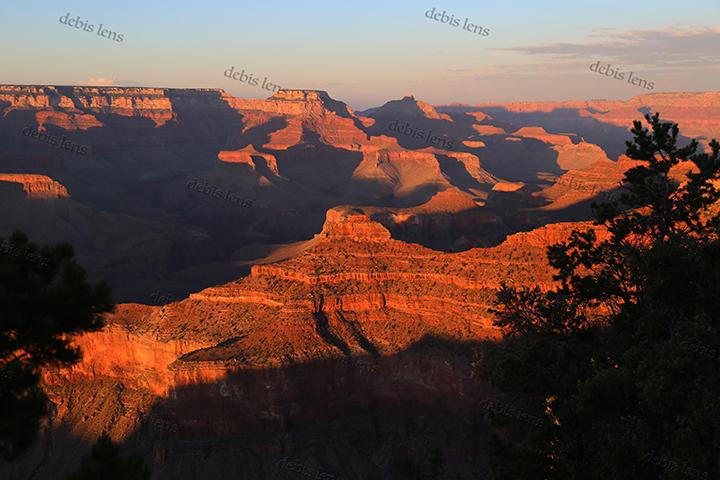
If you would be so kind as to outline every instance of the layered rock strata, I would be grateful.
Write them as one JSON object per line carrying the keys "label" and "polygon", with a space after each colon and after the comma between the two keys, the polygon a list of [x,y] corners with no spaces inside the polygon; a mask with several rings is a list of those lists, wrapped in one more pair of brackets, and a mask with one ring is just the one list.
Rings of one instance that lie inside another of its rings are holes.
{"label": "layered rock strata", "polygon": [[[389,231],[363,214],[335,210],[328,213],[328,219],[316,245],[299,256],[277,264],[255,266],[247,278],[192,294],[188,299],[160,307],[120,304],[103,331],[76,338],[85,358],[73,368],[47,371],[43,378],[53,400],[53,413],[45,435],[64,445],[73,438],[93,438],[94,432],[105,431],[151,455],[155,470],[189,479],[180,466],[190,458],[197,468],[219,460],[231,444],[255,458],[252,476],[268,475],[285,454],[306,455],[327,469],[329,459],[319,452],[329,442],[383,452],[396,431],[425,437],[429,432],[404,424],[422,418],[438,432],[451,425],[443,442],[452,453],[447,461],[458,469],[483,469],[477,434],[486,430],[477,402],[492,393],[488,386],[470,379],[472,348],[482,339],[498,336],[486,311],[501,280],[517,285],[533,283],[548,289],[553,283],[544,261],[545,246],[567,238],[571,225],[556,225],[512,236],[499,247],[447,254],[391,239]],[[339,476],[361,465],[376,465],[367,457],[353,459],[337,450]],[[378,374],[370,374],[336,359],[349,356],[377,366]],[[145,427],[140,420],[151,414],[172,429]],[[217,457],[198,459],[198,449],[211,448]],[[337,429],[351,421],[353,435],[341,435]],[[49,425],[66,425],[72,433],[68,438]],[[103,399],[89,414],[90,393]],[[152,448],[145,439],[154,438]]]}

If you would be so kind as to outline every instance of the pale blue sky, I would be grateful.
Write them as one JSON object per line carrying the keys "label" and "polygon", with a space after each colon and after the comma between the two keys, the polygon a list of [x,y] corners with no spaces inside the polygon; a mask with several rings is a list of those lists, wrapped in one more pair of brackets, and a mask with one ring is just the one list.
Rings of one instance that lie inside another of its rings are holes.
{"label": "pale blue sky", "polygon": [[[365,109],[408,94],[432,104],[456,102],[470,103],[554,100],[627,99],[643,93],[720,91],[720,0],[653,1],[514,1],[502,2],[429,0],[424,2],[257,1],[253,2],[201,1],[86,1],[0,1],[0,84],[91,85],[135,85],[180,88],[220,88],[239,98],[266,98],[273,93],[223,76],[224,71],[233,66],[286,88],[321,89],[356,109]],[[589,66],[599,60],[654,83],[653,91],[589,71]],[[60,23],[58,19],[67,13],[95,25],[93,34]],[[427,18],[424,13],[433,8],[462,19],[458,27]],[[124,36],[122,43],[96,35],[98,24]],[[490,30],[488,37],[461,29],[465,19]]]}

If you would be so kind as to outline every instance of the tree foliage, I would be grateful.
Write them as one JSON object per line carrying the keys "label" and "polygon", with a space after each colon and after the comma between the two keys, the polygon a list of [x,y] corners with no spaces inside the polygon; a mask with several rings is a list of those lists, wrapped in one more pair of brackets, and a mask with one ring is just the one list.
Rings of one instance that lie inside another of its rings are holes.
{"label": "tree foliage", "polygon": [[80,469],[67,477],[67,480],[148,480],[151,476],[151,470],[144,462],[142,455],[135,453],[122,457],[120,453],[120,447],[111,440],[109,436],[103,435],[92,448],[90,454],[83,456]]}
{"label": "tree foliage", "polygon": [[[60,243],[53,247],[46,246],[39,248],[22,232],[16,230],[0,250],[0,366],[12,375],[0,378],[0,460],[12,461],[19,459],[31,446],[39,431],[41,420],[47,412],[47,397],[38,384],[42,367],[68,365],[76,362],[81,358],[78,349],[69,345],[71,335],[100,329],[103,325],[102,314],[114,310],[110,287],[104,280],[91,285],[85,283],[86,271],[73,260],[74,251],[70,243]],[[40,254],[43,262],[33,260]]]}
{"label": "tree foliage", "polygon": [[[714,186],[720,175],[720,143],[711,141],[712,153],[695,153],[699,145],[694,139],[684,148],[677,148],[678,125],[659,121],[658,114],[644,116],[652,131],[634,121],[634,142],[627,142],[627,156],[644,163],[627,171],[622,181],[627,191],[616,201],[593,206],[597,224],[608,230],[609,238],[599,242],[594,230],[574,231],[568,241],[548,247],[548,258],[560,286],[548,292],[503,286],[497,296],[495,324],[503,329],[503,342],[485,342],[478,351],[475,375],[490,380],[507,403],[533,408],[546,420],[542,426],[503,423],[491,415],[498,432],[492,436],[493,470],[496,479],[654,479],[717,478],[720,473],[720,361],[713,352],[720,352],[720,220],[717,207],[720,191]],[[687,181],[680,184],[671,178],[670,169],[683,161],[691,161],[695,171],[686,171]],[[706,344],[707,354],[698,352],[697,342]]]}
{"label": "tree foliage", "polygon": [[417,464],[414,459],[409,456],[407,445],[401,444],[398,448],[396,455],[392,461],[392,465],[397,474],[402,478],[406,480],[436,480],[442,472],[444,463],[444,459],[441,448],[434,447],[423,465]]}

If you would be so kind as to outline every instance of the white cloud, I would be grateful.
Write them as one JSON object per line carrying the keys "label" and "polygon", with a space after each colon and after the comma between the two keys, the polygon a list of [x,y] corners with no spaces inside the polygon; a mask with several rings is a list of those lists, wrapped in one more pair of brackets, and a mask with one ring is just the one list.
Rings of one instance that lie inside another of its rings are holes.
{"label": "white cloud", "polygon": [[129,81],[121,78],[119,79],[116,77],[102,77],[98,78],[91,78],[85,81],[81,80],[77,82],[78,85],[99,86],[142,86],[138,83],[133,81]]}
{"label": "white cloud", "polygon": [[619,33],[609,32],[591,34],[590,37],[604,37],[603,40],[584,43],[560,43],[545,45],[498,48],[500,50],[513,51],[526,55],[551,55],[554,60],[562,59],[573,60],[602,57],[613,60],[621,64],[646,65],[656,69],[670,69],[720,65],[720,51],[717,47],[720,43],[720,27],[701,27],[681,28],[674,25],[662,30],[636,30]]}

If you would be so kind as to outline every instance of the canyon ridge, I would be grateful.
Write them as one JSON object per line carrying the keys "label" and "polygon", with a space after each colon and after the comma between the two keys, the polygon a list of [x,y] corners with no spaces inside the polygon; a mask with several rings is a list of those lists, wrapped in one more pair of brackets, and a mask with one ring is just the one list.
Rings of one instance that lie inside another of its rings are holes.
{"label": "canyon ridge", "polygon": [[[469,479],[487,476],[489,427],[479,403],[495,393],[490,385],[471,377],[474,349],[484,340],[500,337],[489,311],[500,283],[549,289],[554,286],[545,248],[567,238],[574,228],[595,228],[590,204],[605,194],[621,194],[623,173],[638,163],[623,156],[633,121],[659,110],[662,120],[679,123],[683,145],[697,137],[703,149],[720,134],[720,93],[648,93],[623,101],[552,102],[432,106],[409,95],[361,113],[317,90],[281,90],[265,100],[239,100],[218,89],[0,85],[0,237],[20,228],[38,245],[70,241],[91,282],[106,278],[118,305],[102,331],[75,337],[84,359],[68,369],[45,368],[42,383],[51,400],[50,411],[32,451],[17,464],[0,464],[0,478],[54,480],[77,469],[82,455],[106,432],[126,450],[141,452],[153,469],[153,479],[236,478],[301,478],[278,463],[285,457],[344,479],[391,479],[394,448],[402,442],[419,455],[441,446],[446,460],[445,478]],[[387,127],[395,122],[454,140],[451,151]],[[194,179],[253,202],[245,208],[187,187]],[[84,155],[23,134],[27,127],[87,147]],[[377,366],[377,375],[340,360],[344,356]],[[179,301],[161,304],[152,295],[161,290]],[[670,174],[680,180],[689,167],[681,163]]]}

